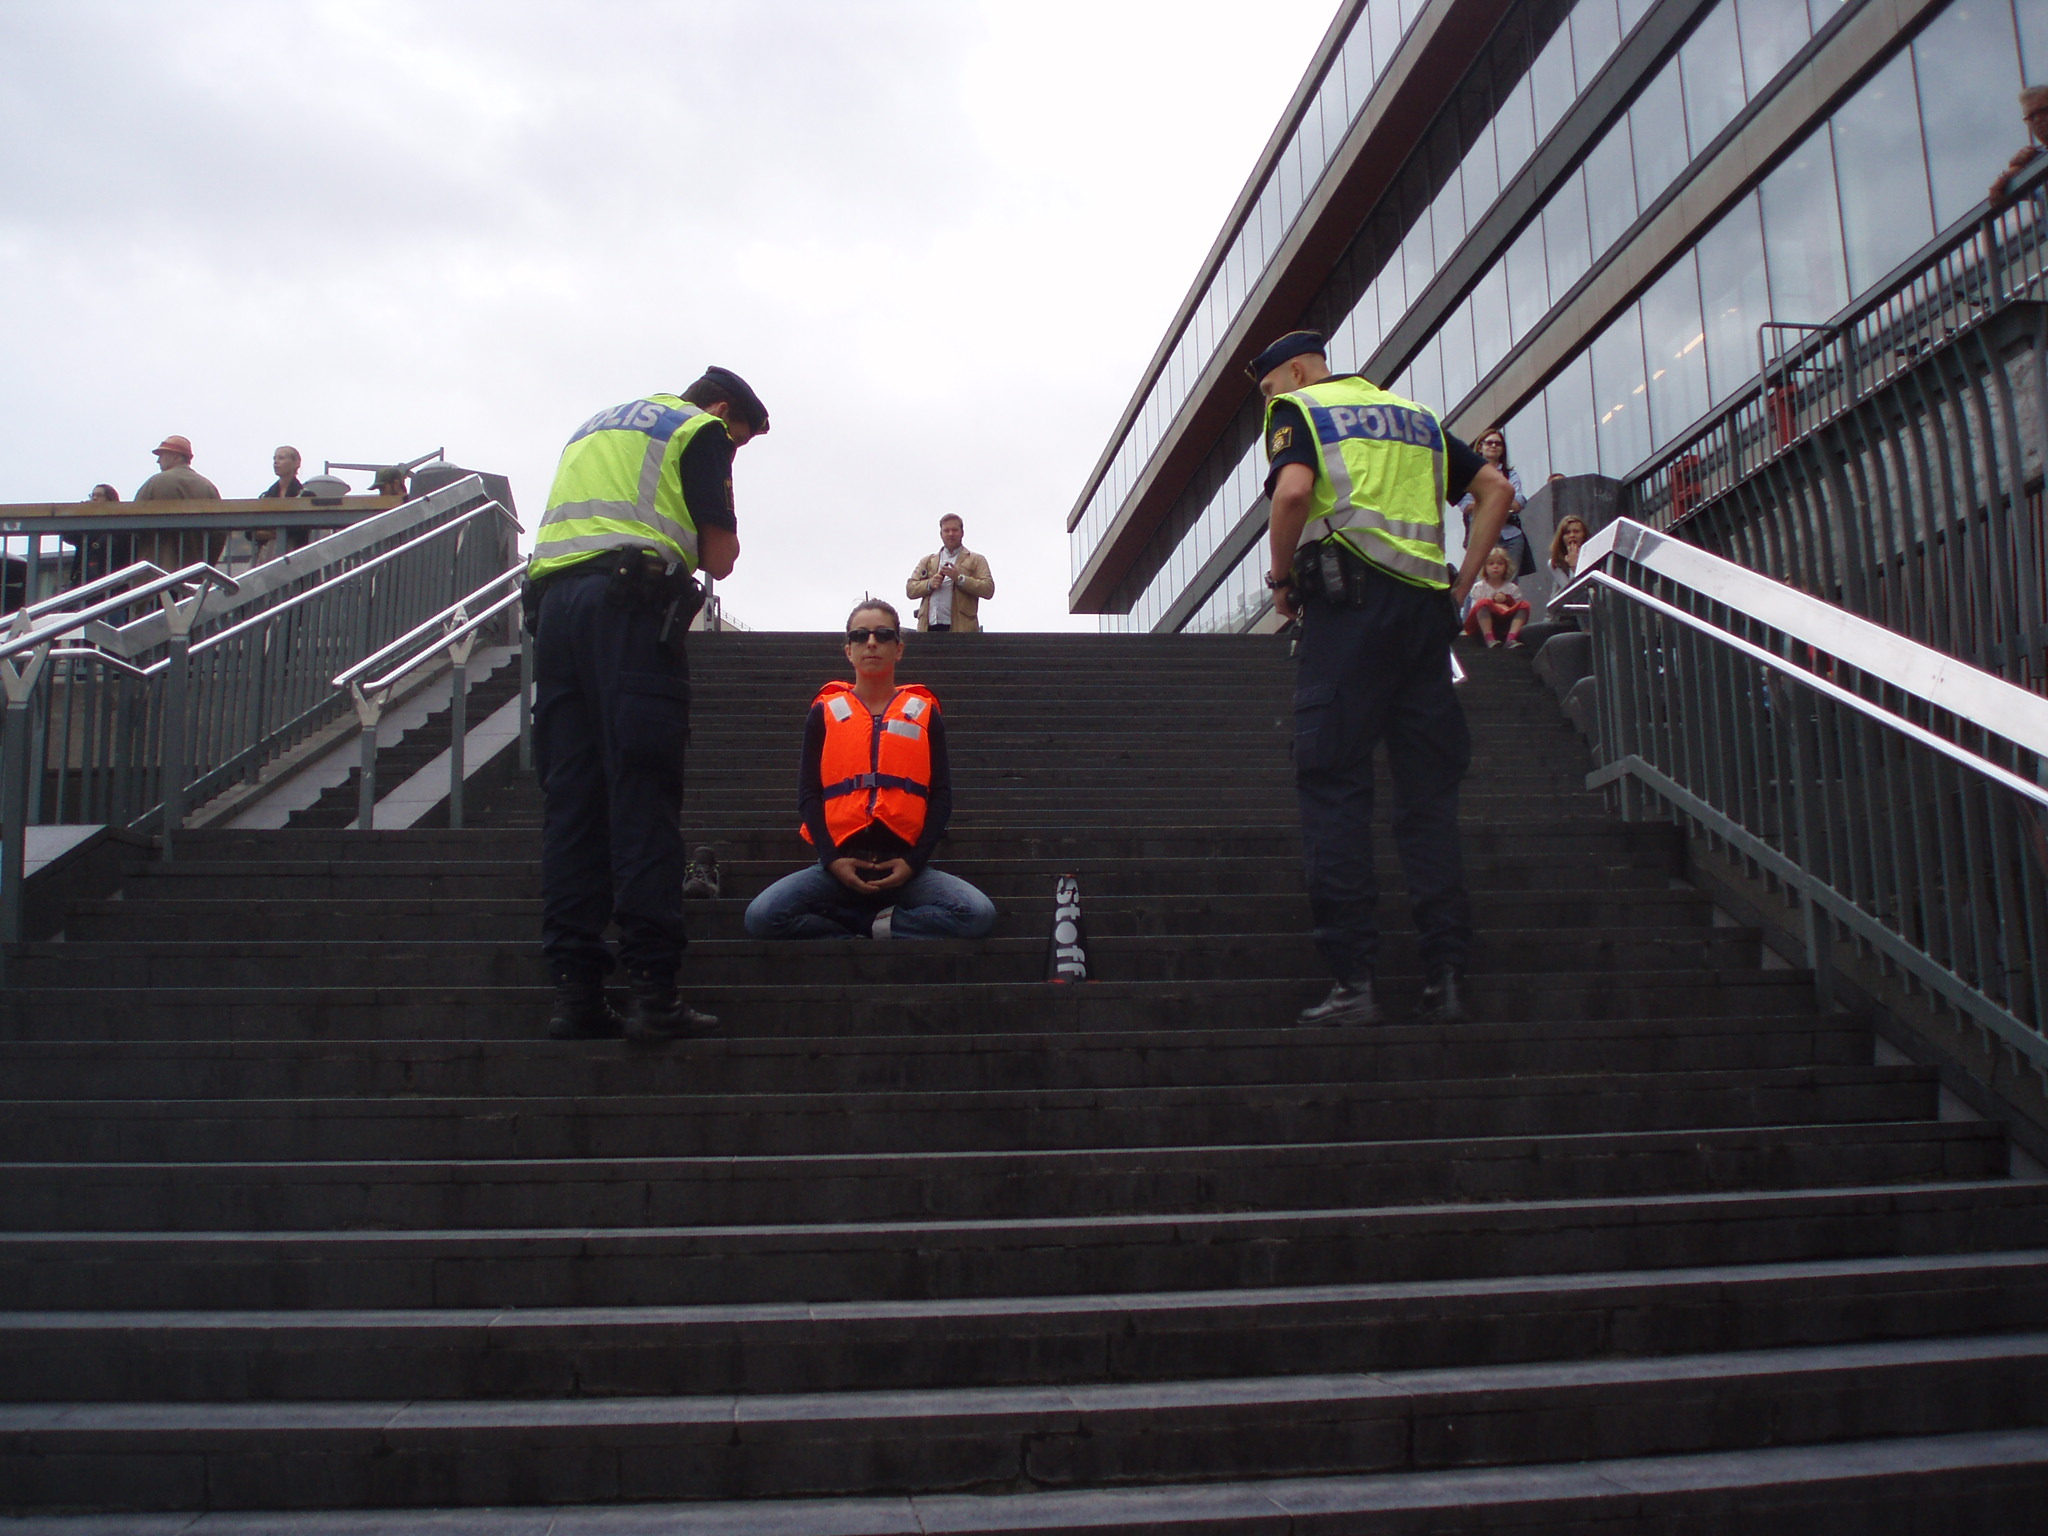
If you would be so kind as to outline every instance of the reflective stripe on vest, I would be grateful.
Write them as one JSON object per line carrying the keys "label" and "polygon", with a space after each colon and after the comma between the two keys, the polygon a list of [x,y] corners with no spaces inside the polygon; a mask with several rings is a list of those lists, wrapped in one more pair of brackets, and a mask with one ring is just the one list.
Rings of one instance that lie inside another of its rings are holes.
{"label": "reflective stripe on vest", "polygon": [[[823,706],[826,728],[819,769],[827,828],[835,844],[842,846],[869,826],[878,824],[914,846],[924,827],[932,771],[927,716],[937,711],[937,700],[919,684],[900,686],[879,719],[852,695],[852,685],[839,681],[826,684],[813,703]],[[811,842],[809,828],[799,828],[802,837]]]}
{"label": "reflective stripe on vest", "polygon": [[1319,467],[1310,512],[1299,542],[1303,544],[1333,536],[1371,564],[1413,584],[1442,589],[1449,586],[1443,546],[1443,512],[1447,475],[1446,447],[1441,425],[1430,411],[1357,378],[1333,378],[1269,400],[1265,419],[1269,441],[1273,408],[1283,399],[1297,406],[1308,421]]}
{"label": "reflective stripe on vest", "polygon": [[697,528],[683,496],[676,464],[694,436],[719,418],[674,396],[657,394],[603,411],[580,426],[564,449],[529,561],[528,576],[537,580],[609,550],[648,549],[694,573],[699,560]]}

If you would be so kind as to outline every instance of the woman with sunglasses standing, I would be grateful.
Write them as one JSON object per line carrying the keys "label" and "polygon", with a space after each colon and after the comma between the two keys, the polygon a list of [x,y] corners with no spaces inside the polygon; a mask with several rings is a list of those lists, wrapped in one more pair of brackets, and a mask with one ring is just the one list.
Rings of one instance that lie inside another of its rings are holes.
{"label": "woman with sunglasses standing", "polygon": [[[1485,432],[1473,445],[1485,461],[1508,478],[1513,494],[1509,516],[1498,540],[1499,546],[1508,552],[1512,572],[1517,575],[1530,575],[1536,568],[1520,518],[1526,500],[1520,476],[1509,464],[1504,431],[1498,427]],[[1469,491],[1457,505],[1463,516],[1466,536],[1469,540],[1476,497]]]}
{"label": "woman with sunglasses standing", "polygon": [[928,865],[951,814],[952,790],[943,719],[937,698],[920,684],[897,685],[895,673],[904,651],[900,619],[891,604],[868,599],[849,615],[845,653],[856,680],[826,683],[809,710],[798,786],[800,832],[819,852],[818,863],[776,881],[752,902],[744,918],[747,934],[758,939],[870,937],[876,939],[978,938],[991,931],[997,914],[989,897],[967,882]]}

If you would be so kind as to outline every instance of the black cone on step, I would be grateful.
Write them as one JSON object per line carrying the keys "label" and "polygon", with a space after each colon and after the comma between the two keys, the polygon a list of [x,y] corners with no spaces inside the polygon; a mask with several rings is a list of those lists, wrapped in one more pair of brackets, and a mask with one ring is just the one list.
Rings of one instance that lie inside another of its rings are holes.
{"label": "black cone on step", "polygon": [[1078,878],[1071,874],[1063,874],[1056,878],[1054,912],[1048,947],[1047,980],[1054,982],[1082,982],[1088,979],[1087,945]]}

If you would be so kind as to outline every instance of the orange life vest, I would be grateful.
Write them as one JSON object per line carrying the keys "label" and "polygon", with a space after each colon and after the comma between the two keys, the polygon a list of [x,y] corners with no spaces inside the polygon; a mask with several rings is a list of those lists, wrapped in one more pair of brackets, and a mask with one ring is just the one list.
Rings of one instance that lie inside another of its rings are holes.
{"label": "orange life vest", "polygon": [[[879,719],[855,696],[851,683],[835,681],[826,684],[813,702],[824,707],[825,735],[819,770],[827,829],[839,846],[877,822],[908,844],[915,844],[924,827],[931,779],[931,752],[927,729],[938,716],[938,700],[920,684],[899,686]],[[808,827],[801,828],[805,841],[812,841]]]}

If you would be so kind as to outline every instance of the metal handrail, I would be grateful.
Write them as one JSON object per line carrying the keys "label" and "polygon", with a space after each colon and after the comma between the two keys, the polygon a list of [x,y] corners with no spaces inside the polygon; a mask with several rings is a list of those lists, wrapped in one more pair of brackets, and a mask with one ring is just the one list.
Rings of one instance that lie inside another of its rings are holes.
{"label": "metal handrail", "polygon": [[2048,699],[1714,554],[1624,518],[1586,542],[1576,574],[1550,604],[1590,603],[1599,727],[1591,787],[1613,787],[1631,820],[1653,811],[1684,823],[1793,896],[1804,917],[1806,956],[1824,1007],[1834,995],[1838,943],[1997,1038],[2048,1078]]}
{"label": "metal handrail", "polygon": [[59,592],[50,597],[12,611],[6,616],[16,627],[42,614],[62,610],[65,605],[119,586],[140,574],[163,576],[168,574],[152,561],[137,561],[119,570]]}
{"label": "metal handrail", "polygon": [[198,582],[201,586],[199,597],[185,600],[189,603],[201,600],[208,588],[216,587],[230,594],[239,591],[239,582],[210,564],[198,562],[77,612],[62,614],[43,626],[0,640],[0,662],[54,641],[112,613],[118,612],[145,598],[167,593],[174,588]]}
{"label": "metal handrail", "polygon": [[[357,830],[375,828],[377,735],[382,714],[397,683],[446,651],[450,662],[448,826],[462,828],[467,724],[468,665],[476,637],[485,624],[521,602],[524,592],[517,587],[494,598],[490,595],[525,576],[526,562],[522,559],[428,620],[336,674],[331,685],[347,689],[360,724]],[[520,701],[522,762],[528,757],[531,659],[529,645],[523,645]],[[381,668],[389,669],[365,682],[366,675]]]}

